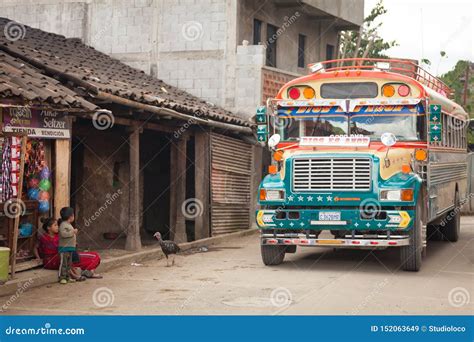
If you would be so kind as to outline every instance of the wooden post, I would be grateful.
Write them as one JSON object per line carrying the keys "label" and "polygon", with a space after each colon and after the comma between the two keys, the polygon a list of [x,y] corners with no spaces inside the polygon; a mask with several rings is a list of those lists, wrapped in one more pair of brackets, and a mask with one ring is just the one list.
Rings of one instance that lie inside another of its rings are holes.
{"label": "wooden post", "polygon": [[206,238],[210,236],[210,220],[209,213],[210,191],[210,139],[209,132],[203,131],[195,133],[195,197],[199,208],[203,207],[199,214],[195,219],[195,240]]}
{"label": "wooden post", "polygon": [[139,209],[140,205],[139,177],[140,173],[140,143],[139,141],[141,128],[135,122],[130,128],[129,142],[130,146],[130,171],[129,194],[129,223],[127,233],[126,244],[125,248],[128,250],[135,251],[141,249]]}
{"label": "wooden post", "polygon": [[[13,244],[11,254],[11,278],[13,279],[15,274],[16,260],[17,248],[18,244],[19,228],[20,216],[21,218],[23,208],[25,207],[22,201],[21,196],[22,198],[23,185],[24,169],[26,149],[27,140],[27,136],[23,136],[21,139],[20,164],[20,169],[18,183],[18,191],[17,195],[16,202],[11,205],[17,205],[18,214],[14,217],[13,238]],[[14,201],[16,199],[11,199]]]}
{"label": "wooden post", "polygon": [[184,211],[182,207],[186,199],[186,144],[187,140],[186,137],[181,137],[180,139],[171,143],[171,160],[170,167],[171,171],[170,184],[170,238],[178,243],[187,242],[185,218]]}
{"label": "wooden post", "polygon": [[70,183],[71,143],[71,139],[57,139],[55,142],[55,154],[54,177],[54,214],[56,218],[60,217],[60,208],[70,206]]}

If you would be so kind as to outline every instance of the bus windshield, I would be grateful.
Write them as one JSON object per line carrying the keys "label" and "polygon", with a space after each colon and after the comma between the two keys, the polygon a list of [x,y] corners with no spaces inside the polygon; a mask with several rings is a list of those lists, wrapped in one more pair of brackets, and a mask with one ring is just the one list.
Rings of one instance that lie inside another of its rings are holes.
{"label": "bus windshield", "polygon": [[297,141],[300,136],[317,136],[322,137],[334,135],[360,135],[369,136],[373,141],[380,140],[380,136],[386,132],[394,133],[398,141],[415,141],[423,139],[423,128],[424,118],[423,114],[358,114],[354,115],[340,114],[335,115],[331,114],[322,114],[316,117],[299,119],[293,118],[279,118],[276,123],[276,127],[285,141]]}

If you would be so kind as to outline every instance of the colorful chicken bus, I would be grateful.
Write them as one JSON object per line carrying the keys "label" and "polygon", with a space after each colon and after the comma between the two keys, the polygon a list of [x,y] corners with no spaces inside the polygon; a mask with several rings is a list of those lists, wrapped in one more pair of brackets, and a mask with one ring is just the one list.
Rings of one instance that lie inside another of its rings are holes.
{"label": "colorful chicken bus", "polygon": [[286,83],[274,99],[268,100],[266,106],[257,109],[258,140],[265,141],[268,137],[268,145],[272,152],[272,161],[268,173],[259,186],[259,208],[256,214],[257,223],[261,231],[261,255],[265,265],[276,265],[282,263],[286,253],[295,253],[298,246],[324,246],[334,248],[355,248],[378,249],[393,247],[400,248],[400,268],[409,271],[419,271],[428,239],[440,239],[457,242],[460,232],[460,206],[466,196],[467,182],[467,136],[468,116],[461,106],[449,99],[450,89],[438,79],[411,62],[400,60],[374,59],[345,59],[328,61],[311,65],[311,74]]}

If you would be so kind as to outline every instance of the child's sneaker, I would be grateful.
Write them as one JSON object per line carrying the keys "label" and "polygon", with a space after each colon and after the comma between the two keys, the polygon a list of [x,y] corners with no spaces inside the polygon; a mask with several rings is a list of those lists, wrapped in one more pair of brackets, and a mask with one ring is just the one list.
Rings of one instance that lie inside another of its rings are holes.
{"label": "child's sneaker", "polygon": [[69,282],[65,279],[62,279],[58,282],[61,284],[66,284]]}
{"label": "child's sneaker", "polygon": [[69,278],[67,282],[72,283],[76,282],[76,280],[71,278],[70,280]]}

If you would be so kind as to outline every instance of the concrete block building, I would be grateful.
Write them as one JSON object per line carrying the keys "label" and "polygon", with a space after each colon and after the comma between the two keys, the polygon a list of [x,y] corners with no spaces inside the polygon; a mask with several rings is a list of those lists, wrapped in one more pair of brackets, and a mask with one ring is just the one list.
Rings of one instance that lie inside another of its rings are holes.
{"label": "concrete block building", "polygon": [[293,78],[306,73],[306,64],[335,57],[338,43],[338,31],[349,29],[357,29],[363,22],[363,0],[274,0],[262,1],[240,0],[16,0],[3,0],[0,4],[2,15],[27,25],[70,37],[80,38],[84,43],[147,73],[203,99],[247,118],[251,117],[256,107],[274,94],[282,84]]}

